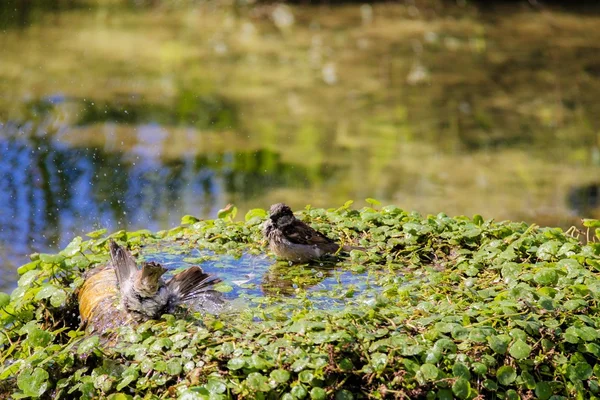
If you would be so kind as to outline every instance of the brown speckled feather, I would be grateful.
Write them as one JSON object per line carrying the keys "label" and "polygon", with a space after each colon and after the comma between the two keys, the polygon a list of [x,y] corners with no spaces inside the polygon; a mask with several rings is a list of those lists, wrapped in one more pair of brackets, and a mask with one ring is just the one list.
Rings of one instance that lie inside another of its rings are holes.
{"label": "brown speckled feather", "polygon": [[197,266],[194,266],[176,275],[167,282],[167,286],[173,294],[175,294],[182,301],[187,301],[192,299],[201,293],[206,291],[214,285],[222,281],[220,279],[203,272],[201,268]]}
{"label": "brown speckled feather", "polygon": [[307,245],[312,245],[331,244],[335,242],[298,219],[294,219],[296,220],[292,223],[283,227],[282,231],[288,240],[293,243]]}

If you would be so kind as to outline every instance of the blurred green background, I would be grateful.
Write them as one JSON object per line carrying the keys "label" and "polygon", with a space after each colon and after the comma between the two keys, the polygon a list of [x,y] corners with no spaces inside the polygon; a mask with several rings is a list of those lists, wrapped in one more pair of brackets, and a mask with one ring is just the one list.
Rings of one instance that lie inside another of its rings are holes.
{"label": "blurred green background", "polygon": [[485,218],[522,220],[543,225],[572,226],[582,217],[600,217],[600,7],[597,2],[575,5],[571,2],[544,4],[536,2],[404,1],[389,3],[260,3],[237,1],[4,0],[0,4],[0,271],[0,290],[12,287],[16,279],[15,267],[26,261],[28,252],[57,250],[77,235],[99,228],[162,230],[176,225],[184,214],[213,218],[227,203],[234,203],[242,212],[283,200],[296,209],[305,206],[336,207],[353,198],[359,208],[367,197],[423,213],[482,214]]}

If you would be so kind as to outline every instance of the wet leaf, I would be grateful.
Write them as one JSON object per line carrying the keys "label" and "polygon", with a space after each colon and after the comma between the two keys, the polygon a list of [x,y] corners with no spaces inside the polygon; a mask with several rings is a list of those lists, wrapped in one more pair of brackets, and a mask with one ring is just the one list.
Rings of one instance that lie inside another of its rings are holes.
{"label": "wet leaf", "polygon": [[327,394],[324,389],[323,389],[319,387],[315,387],[311,389],[310,394],[310,398],[313,400],[323,400],[327,399]]}
{"label": "wet leaf", "polygon": [[246,365],[246,363],[244,359],[240,357],[236,358],[233,358],[228,361],[227,365],[229,369],[234,370],[238,370],[242,368]]}
{"label": "wet leaf", "polygon": [[78,253],[82,251],[82,238],[80,237],[75,237],[67,246],[64,250],[59,253],[63,256],[68,258],[72,257]]}
{"label": "wet leaf", "polygon": [[31,271],[35,269],[40,265],[41,261],[38,259],[25,264],[17,269],[18,274],[21,275],[25,274],[26,272]]}
{"label": "wet leaf", "polygon": [[508,344],[509,344],[511,340],[509,336],[505,335],[498,335],[496,336],[492,336],[488,337],[488,343],[493,351],[499,354],[505,354],[508,348]]}
{"label": "wet leaf", "polygon": [[535,282],[541,285],[551,286],[556,284],[558,280],[558,275],[556,271],[552,268],[545,268],[535,273],[534,278]]}
{"label": "wet leaf", "polygon": [[41,368],[32,369],[24,369],[19,375],[17,379],[17,384],[26,396],[39,397],[46,392],[49,387],[49,375],[47,371]]}
{"label": "wet leaf", "polygon": [[192,225],[200,221],[199,219],[194,216],[190,215],[186,215],[181,218],[181,224],[184,225]]}
{"label": "wet leaf", "polygon": [[352,392],[348,390],[344,389],[340,389],[342,390],[338,390],[335,394],[335,400],[352,400],[355,398]]}
{"label": "wet leaf", "polygon": [[285,383],[290,379],[290,374],[288,371],[281,369],[276,369],[278,370],[273,370],[270,374],[271,379],[280,384]]}
{"label": "wet leaf", "polygon": [[461,377],[456,380],[452,386],[452,391],[457,398],[464,399],[468,398],[469,394],[471,390],[469,381],[466,379]]}
{"label": "wet leaf", "polygon": [[97,348],[99,344],[99,337],[97,336],[92,336],[83,340],[79,346],[77,350],[77,354],[81,355],[84,354],[89,354]]}
{"label": "wet leaf", "polygon": [[531,351],[531,347],[522,340],[521,339],[517,339],[510,347],[509,351],[510,355],[516,359],[520,360],[529,357]]}
{"label": "wet leaf", "polygon": [[536,396],[541,400],[546,400],[550,398],[552,396],[553,392],[549,383],[547,382],[538,382],[536,383],[535,392]]}
{"label": "wet leaf", "polygon": [[10,302],[10,295],[6,294],[8,293],[0,292],[0,309],[7,306]]}
{"label": "wet leaf", "polygon": [[216,394],[220,394],[224,393],[227,389],[227,387],[222,381],[214,379],[209,379],[205,386],[207,390],[211,393]]}
{"label": "wet leaf", "polygon": [[256,372],[252,372],[254,373],[250,373],[246,379],[249,388],[261,392],[267,392],[271,389],[268,383],[268,379],[263,374]]}
{"label": "wet leaf", "polygon": [[237,207],[233,206],[232,204],[228,204],[225,208],[219,210],[217,214],[218,218],[221,219],[226,219],[230,221],[234,221],[233,220],[237,214]]}
{"label": "wet leaf", "polygon": [[499,368],[498,369],[496,375],[497,378],[499,383],[505,386],[512,384],[516,379],[516,371],[513,367],[509,366],[503,366]]}
{"label": "wet leaf", "polygon": [[268,216],[268,214],[266,210],[258,208],[254,209],[252,209],[247,212],[245,216],[245,221],[249,221],[253,219],[253,218],[264,219]]}
{"label": "wet leaf", "polygon": [[101,229],[87,233],[85,235],[93,239],[96,239],[106,234],[107,230],[107,229],[103,228],[105,229]]}
{"label": "wet leaf", "polygon": [[568,366],[567,369],[567,375],[570,380],[574,382],[582,381],[588,379],[592,376],[593,371],[591,366],[586,362],[578,362]]}
{"label": "wet leaf", "polygon": [[435,365],[426,363],[426,364],[421,365],[420,370],[423,375],[424,379],[428,381],[432,381],[437,379],[439,372],[438,368]]}

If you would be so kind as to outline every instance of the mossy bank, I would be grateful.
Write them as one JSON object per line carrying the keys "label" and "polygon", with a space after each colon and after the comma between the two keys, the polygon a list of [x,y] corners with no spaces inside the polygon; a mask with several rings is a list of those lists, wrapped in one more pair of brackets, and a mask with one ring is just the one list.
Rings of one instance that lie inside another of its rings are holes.
{"label": "mossy bank", "polygon": [[[265,210],[251,210],[243,221],[235,221],[235,208],[224,211],[216,221],[184,217],[181,226],[165,232],[118,232],[108,236],[102,231],[90,233],[87,241],[77,238],[59,254],[35,254],[30,263],[21,267],[19,285],[11,295],[0,295],[0,398],[159,398],[178,397],[188,399],[253,398],[315,399],[392,398],[530,399],[595,398],[599,392],[600,358],[600,244],[596,242],[598,221],[584,220],[587,231],[541,228],[522,223],[486,221],[479,216],[451,218],[442,214],[425,217],[371,201],[372,207],[354,210],[348,204],[331,210],[306,208],[299,217],[333,238],[360,244],[366,248],[317,265],[286,265],[260,255],[267,250],[259,228],[266,215]],[[259,256],[270,265],[261,289],[228,276],[236,273],[222,268],[225,283],[220,287],[234,305],[220,314],[188,313],[121,329],[117,340],[110,343],[96,336],[87,336],[79,327],[74,293],[81,284],[83,271],[108,261],[108,237],[127,244],[142,258],[148,249],[182,257],[190,263]]]}

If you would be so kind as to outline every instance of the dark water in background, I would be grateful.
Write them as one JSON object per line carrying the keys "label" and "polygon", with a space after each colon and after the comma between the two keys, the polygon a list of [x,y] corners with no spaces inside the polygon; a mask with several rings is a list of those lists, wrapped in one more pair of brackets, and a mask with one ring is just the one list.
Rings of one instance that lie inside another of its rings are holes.
{"label": "dark water in background", "polygon": [[587,5],[585,9],[529,6],[518,2],[482,7],[444,2],[325,6],[259,5],[249,8],[198,2],[144,6],[78,2],[74,0],[51,2],[29,1],[0,5],[0,290],[8,290],[16,280],[15,268],[26,261],[29,252],[58,250],[76,236],[100,228],[162,230],[177,225],[185,213],[212,219],[226,203],[234,203],[243,215],[246,210],[284,200],[297,209],[306,205],[336,207],[353,198],[359,208],[367,196],[425,213],[482,214],[485,218],[525,220],[545,225],[571,226],[581,217],[599,217],[600,159],[600,6]]}

